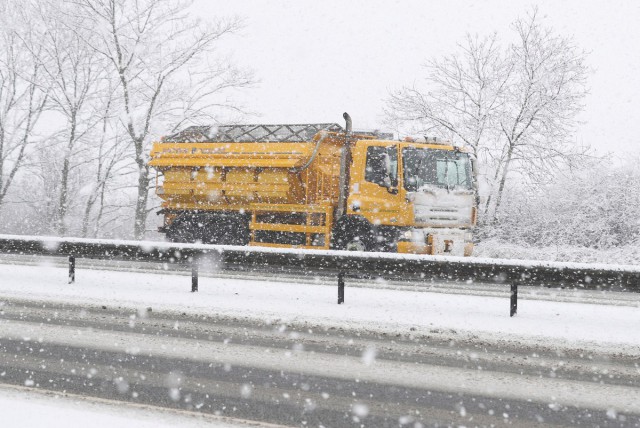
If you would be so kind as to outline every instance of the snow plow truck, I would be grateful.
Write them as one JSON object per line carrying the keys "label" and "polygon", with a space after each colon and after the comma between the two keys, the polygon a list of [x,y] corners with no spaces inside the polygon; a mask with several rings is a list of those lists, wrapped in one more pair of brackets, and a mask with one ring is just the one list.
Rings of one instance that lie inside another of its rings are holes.
{"label": "snow plow truck", "polygon": [[426,254],[471,255],[473,247],[471,232],[477,220],[475,162],[468,151],[448,143],[425,138],[396,141],[391,134],[353,131],[349,115],[345,112],[346,127],[333,124],[193,126],[153,144],[149,164],[156,169],[156,193],[162,200],[163,225],[159,229],[172,242],[198,242],[218,244],[392,252]]}

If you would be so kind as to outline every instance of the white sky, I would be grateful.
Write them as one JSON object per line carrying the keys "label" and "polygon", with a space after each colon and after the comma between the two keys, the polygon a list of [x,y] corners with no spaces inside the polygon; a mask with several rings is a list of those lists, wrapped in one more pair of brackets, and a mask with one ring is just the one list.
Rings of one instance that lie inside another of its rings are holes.
{"label": "white sky", "polygon": [[637,153],[640,148],[640,56],[640,2],[631,0],[571,0],[563,1],[553,0],[533,2],[514,0],[460,1],[341,0],[305,1],[283,0],[195,0],[194,9],[204,18],[235,15],[245,18],[246,26],[241,35],[227,40],[225,45],[238,64],[253,68],[260,83],[242,97],[246,107],[261,115],[256,121],[266,123],[342,122],[342,111],[349,111],[357,128],[380,128],[384,99],[390,90],[422,78],[421,66],[427,59],[451,53],[467,33],[487,34],[495,31],[508,38],[511,22],[524,14],[536,3],[540,13],[558,34],[574,37],[576,45],[590,52],[589,64],[593,71],[590,80],[591,93],[586,100],[586,108],[576,140],[604,151],[621,151],[628,148]]}

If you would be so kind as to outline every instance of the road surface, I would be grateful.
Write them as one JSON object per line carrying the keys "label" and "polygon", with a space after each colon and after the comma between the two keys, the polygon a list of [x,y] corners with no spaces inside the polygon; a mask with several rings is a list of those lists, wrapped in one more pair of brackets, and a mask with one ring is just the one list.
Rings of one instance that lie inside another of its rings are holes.
{"label": "road surface", "polygon": [[640,361],[633,356],[600,355],[585,351],[559,353],[551,349],[499,346],[473,342],[456,342],[417,335],[376,335],[358,331],[244,322],[231,319],[162,312],[149,308],[129,308],[100,305],[56,304],[0,298],[0,383],[118,401],[127,401],[166,408],[208,413],[287,426],[355,426],[378,427],[453,425],[586,426],[640,426]]}

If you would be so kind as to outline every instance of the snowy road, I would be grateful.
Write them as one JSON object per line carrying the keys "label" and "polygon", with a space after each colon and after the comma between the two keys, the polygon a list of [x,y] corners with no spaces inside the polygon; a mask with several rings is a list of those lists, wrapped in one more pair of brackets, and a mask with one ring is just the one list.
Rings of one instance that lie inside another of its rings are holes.
{"label": "snowy road", "polygon": [[323,278],[267,277],[243,278],[224,272],[202,277],[199,293],[189,293],[189,273],[151,273],[124,266],[127,271],[107,271],[78,264],[77,283],[69,286],[65,266],[48,263],[19,265],[17,260],[3,260],[12,264],[0,264],[0,383],[81,396],[292,426],[415,426],[416,421],[423,424],[496,425],[512,422],[525,426],[538,424],[640,426],[640,349],[638,296],[624,293],[601,294],[544,290],[524,296],[517,317],[508,318],[508,293],[480,284],[431,284],[418,290],[414,286],[369,280],[349,281],[345,305],[335,304],[335,283],[328,285]]}
{"label": "snowy road", "polygon": [[[361,287],[380,289],[410,291],[422,291],[434,293],[497,297],[508,297],[509,285],[484,282],[464,282],[418,279],[414,277],[408,277],[401,279],[372,279],[349,277],[347,281],[348,288]],[[519,293],[520,299],[581,303],[591,303],[601,305],[640,307],[640,293],[612,292],[593,290],[567,290],[556,288],[534,287],[520,287]],[[295,266],[290,266],[290,272],[282,272],[281,268],[270,272],[265,266],[255,271],[235,270],[231,267],[209,271],[206,266],[200,269],[200,277],[263,281],[275,276],[279,283],[323,285],[335,286],[337,274],[320,271],[302,272]],[[158,273],[181,276],[189,275],[190,265],[173,264],[168,271],[161,263],[105,260],[95,259],[81,259],[76,262],[80,270],[105,270],[138,273]],[[0,263],[9,265],[15,263],[21,265],[58,267],[66,269],[69,260],[65,257],[33,256],[3,254]],[[186,279],[183,286],[187,289],[190,285]]]}
{"label": "snowy road", "polygon": [[3,298],[0,327],[0,364],[3,383],[178,409],[184,409],[294,426],[396,426],[401,423],[484,425],[514,422],[522,426],[544,424],[577,425],[618,425],[624,420],[628,426],[640,425],[640,375],[636,358],[577,351],[558,352],[540,347],[532,348],[483,345],[481,341],[448,341],[420,336],[368,334],[361,331],[292,329],[286,325],[242,322],[227,318],[170,313],[88,304],[78,305]]}

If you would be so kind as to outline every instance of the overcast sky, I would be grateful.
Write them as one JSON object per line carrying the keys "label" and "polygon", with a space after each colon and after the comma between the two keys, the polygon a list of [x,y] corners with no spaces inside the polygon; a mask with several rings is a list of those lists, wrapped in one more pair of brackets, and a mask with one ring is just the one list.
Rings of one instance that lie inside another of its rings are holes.
{"label": "overcast sky", "polygon": [[578,46],[590,52],[588,62],[593,71],[582,125],[575,139],[604,151],[640,150],[640,1],[586,0],[525,2],[513,0],[463,1],[352,1],[196,0],[194,7],[203,18],[236,15],[244,18],[246,25],[241,35],[226,40],[225,47],[239,64],[253,68],[260,83],[243,97],[245,106],[261,115],[253,121],[264,123],[342,122],[342,111],[349,111],[357,128],[380,128],[384,100],[390,90],[422,79],[425,73],[421,67],[427,59],[452,53],[467,32],[481,35],[495,32],[510,38],[510,24],[536,4],[546,23],[563,35],[573,37]]}

